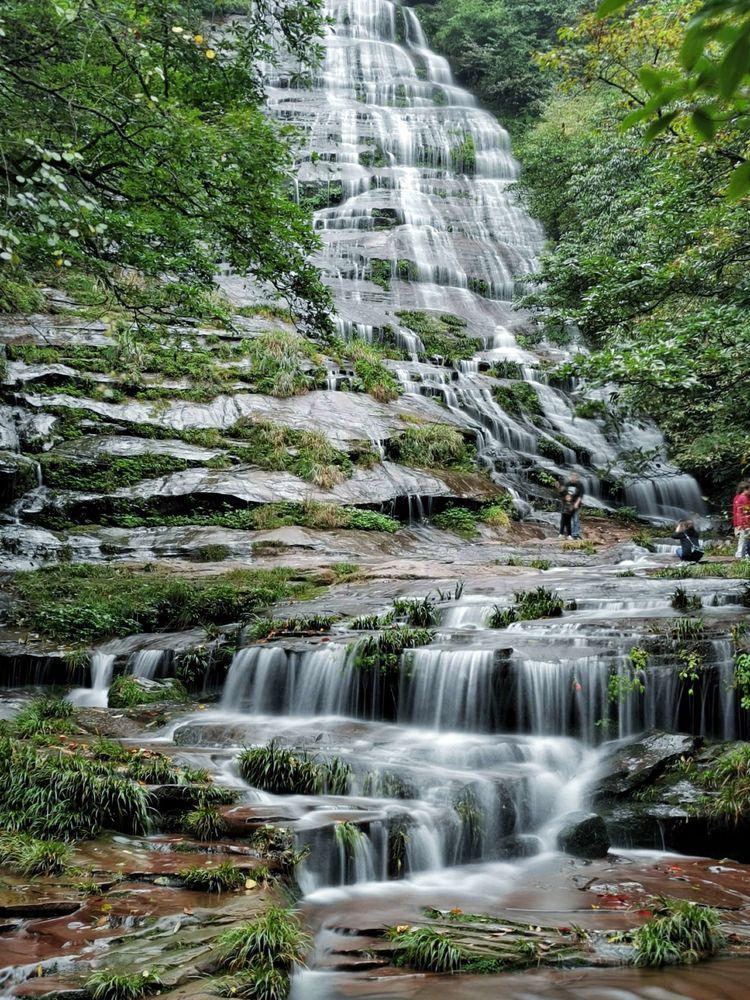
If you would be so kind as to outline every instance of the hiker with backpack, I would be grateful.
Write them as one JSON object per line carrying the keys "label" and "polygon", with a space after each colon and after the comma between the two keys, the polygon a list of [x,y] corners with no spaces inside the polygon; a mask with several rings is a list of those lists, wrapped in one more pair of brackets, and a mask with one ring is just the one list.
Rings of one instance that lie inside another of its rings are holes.
{"label": "hiker with backpack", "polygon": [[675,528],[672,537],[677,539],[679,543],[676,553],[679,559],[684,562],[693,563],[699,562],[703,558],[704,553],[700,546],[700,541],[699,534],[692,520],[683,520],[678,523]]}

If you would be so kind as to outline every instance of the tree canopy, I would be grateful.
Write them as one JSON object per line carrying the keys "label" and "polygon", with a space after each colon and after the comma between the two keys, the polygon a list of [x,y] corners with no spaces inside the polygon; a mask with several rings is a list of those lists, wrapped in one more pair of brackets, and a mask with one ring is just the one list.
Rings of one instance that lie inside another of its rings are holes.
{"label": "tree canopy", "polygon": [[615,384],[620,403],[658,420],[666,431],[678,461],[701,478],[708,489],[723,493],[750,465],[750,269],[750,235],[746,201],[731,201],[724,196],[748,137],[741,121],[727,121],[710,142],[697,143],[689,116],[672,119],[668,126],[646,135],[643,123],[627,130],[628,118],[649,105],[652,78],[641,70],[645,64],[664,76],[679,71],[683,40],[693,5],[673,2],[641,5],[627,17],[603,21],[589,14],[561,32],[559,45],[538,61],[557,75],[557,90],[520,147],[525,166],[523,188],[531,211],[541,219],[554,239],[527,302],[539,309],[553,337],[574,319],[592,353],[578,355],[572,370],[596,384]]}
{"label": "tree canopy", "polygon": [[311,326],[325,323],[330,301],[310,258],[317,245],[308,217],[291,199],[292,134],[263,113],[263,70],[285,47],[302,67],[312,66],[320,55],[321,0],[257,0],[236,5],[232,14],[196,0],[7,0],[0,11],[0,93],[3,109],[0,160],[0,308],[14,309],[30,283],[51,278],[58,271],[82,271],[104,281],[122,304],[137,310],[181,312],[199,309],[216,271],[223,263],[268,283],[286,298],[296,315]]}

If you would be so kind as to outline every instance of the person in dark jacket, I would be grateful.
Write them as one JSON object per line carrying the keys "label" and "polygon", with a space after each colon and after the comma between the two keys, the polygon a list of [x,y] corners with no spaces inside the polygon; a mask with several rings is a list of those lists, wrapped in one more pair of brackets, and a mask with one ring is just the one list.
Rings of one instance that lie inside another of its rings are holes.
{"label": "person in dark jacket", "polygon": [[570,537],[572,534],[572,525],[574,514],[576,509],[575,498],[571,493],[567,493],[562,497],[561,504],[561,512],[559,533],[558,538]]}
{"label": "person in dark jacket", "polygon": [[704,553],[700,547],[700,540],[698,532],[695,527],[693,521],[689,520],[683,520],[677,524],[673,533],[672,537],[677,539],[679,543],[676,554],[681,561],[690,562],[699,562],[703,557]]}

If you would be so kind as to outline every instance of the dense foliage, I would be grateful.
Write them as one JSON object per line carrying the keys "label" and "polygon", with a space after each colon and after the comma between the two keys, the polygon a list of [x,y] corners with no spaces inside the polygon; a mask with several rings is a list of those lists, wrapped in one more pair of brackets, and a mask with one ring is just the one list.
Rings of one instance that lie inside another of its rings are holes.
{"label": "dense foliage", "polygon": [[515,3],[501,0],[425,0],[417,5],[417,12],[433,46],[447,55],[460,82],[474,92],[504,120],[523,117],[534,112],[539,102],[548,93],[549,83],[533,60],[534,52],[549,47],[555,40],[557,30],[567,22],[580,4],[573,0],[521,0]]}
{"label": "dense foliage", "polygon": [[602,22],[591,13],[560,33],[560,46],[540,59],[559,82],[539,122],[527,133],[520,149],[526,170],[523,183],[530,210],[542,220],[555,243],[544,258],[539,287],[527,299],[542,310],[550,336],[560,338],[574,319],[593,354],[577,358],[574,370],[594,384],[615,384],[618,404],[656,419],[665,430],[677,461],[700,478],[711,493],[725,496],[737,477],[748,469],[750,300],[747,263],[750,247],[746,202],[724,197],[749,139],[744,118],[726,115],[712,142],[697,143],[690,119],[677,116],[646,143],[643,125],[623,129],[635,111],[648,110],[655,72],[665,77],[679,72],[680,51],[693,5],[672,0],[665,4],[640,6],[627,16]]}
{"label": "dense foliage", "polygon": [[309,257],[317,244],[307,216],[291,199],[289,130],[272,122],[262,109],[261,60],[273,61],[276,38],[307,68],[318,59],[322,4],[285,0],[234,4],[243,17],[229,20],[208,0],[72,0],[7,0],[0,14],[0,92],[4,109],[0,145],[0,308],[27,311],[39,302],[33,288],[37,280],[66,281],[79,272],[96,278],[122,305],[154,314],[169,310],[204,312],[210,307],[212,279],[221,263],[252,274],[281,293],[299,317],[315,326],[326,322],[329,300]]}

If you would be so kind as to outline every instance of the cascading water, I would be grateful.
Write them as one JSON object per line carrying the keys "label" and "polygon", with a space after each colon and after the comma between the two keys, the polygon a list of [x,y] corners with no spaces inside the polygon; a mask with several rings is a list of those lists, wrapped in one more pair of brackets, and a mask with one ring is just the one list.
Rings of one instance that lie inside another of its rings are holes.
{"label": "cascading water", "polygon": [[[316,209],[313,217],[323,245],[319,263],[336,301],[340,334],[369,340],[390,337],[414,358],[425,346],[400,313],[406,309],[453,316],[483,345],[480,354],[455,366],[394,362],[395,373],[405,392],[436,396],[475,421],[479,456],[497,480],[522,494],[537,494],[545,475],[576,466],[591,497],[634,506],[647,515],[670,518],[704,510],[697,483],[662,460],[663,442],[656,428],[628,422],[614,435],[603,420],[575,416],[572,394],[548,385],[538,356],[518,343],[527,319],[512,307],[519,280],[535,272],[544,237],[540,225],[525,212],[512,191],[518,172],[505,129],[465,91],[454,85],[447,61],[431,52],[414,11],[390,0],[328,0],[325,10],[331,21],[324,42],[324,58],[309,90],[297,89],[291,70],[272,72],[269,102],[274,116],[301,129],[305,136],[297,182],[299,197]],[[504,406],[492,392],[507,382],[479,373],[495,362],[511,362],[515,369],[497,374],[526,381],[539,402],[529,410]],[[605,484],[596,470],[607,469]]]}

